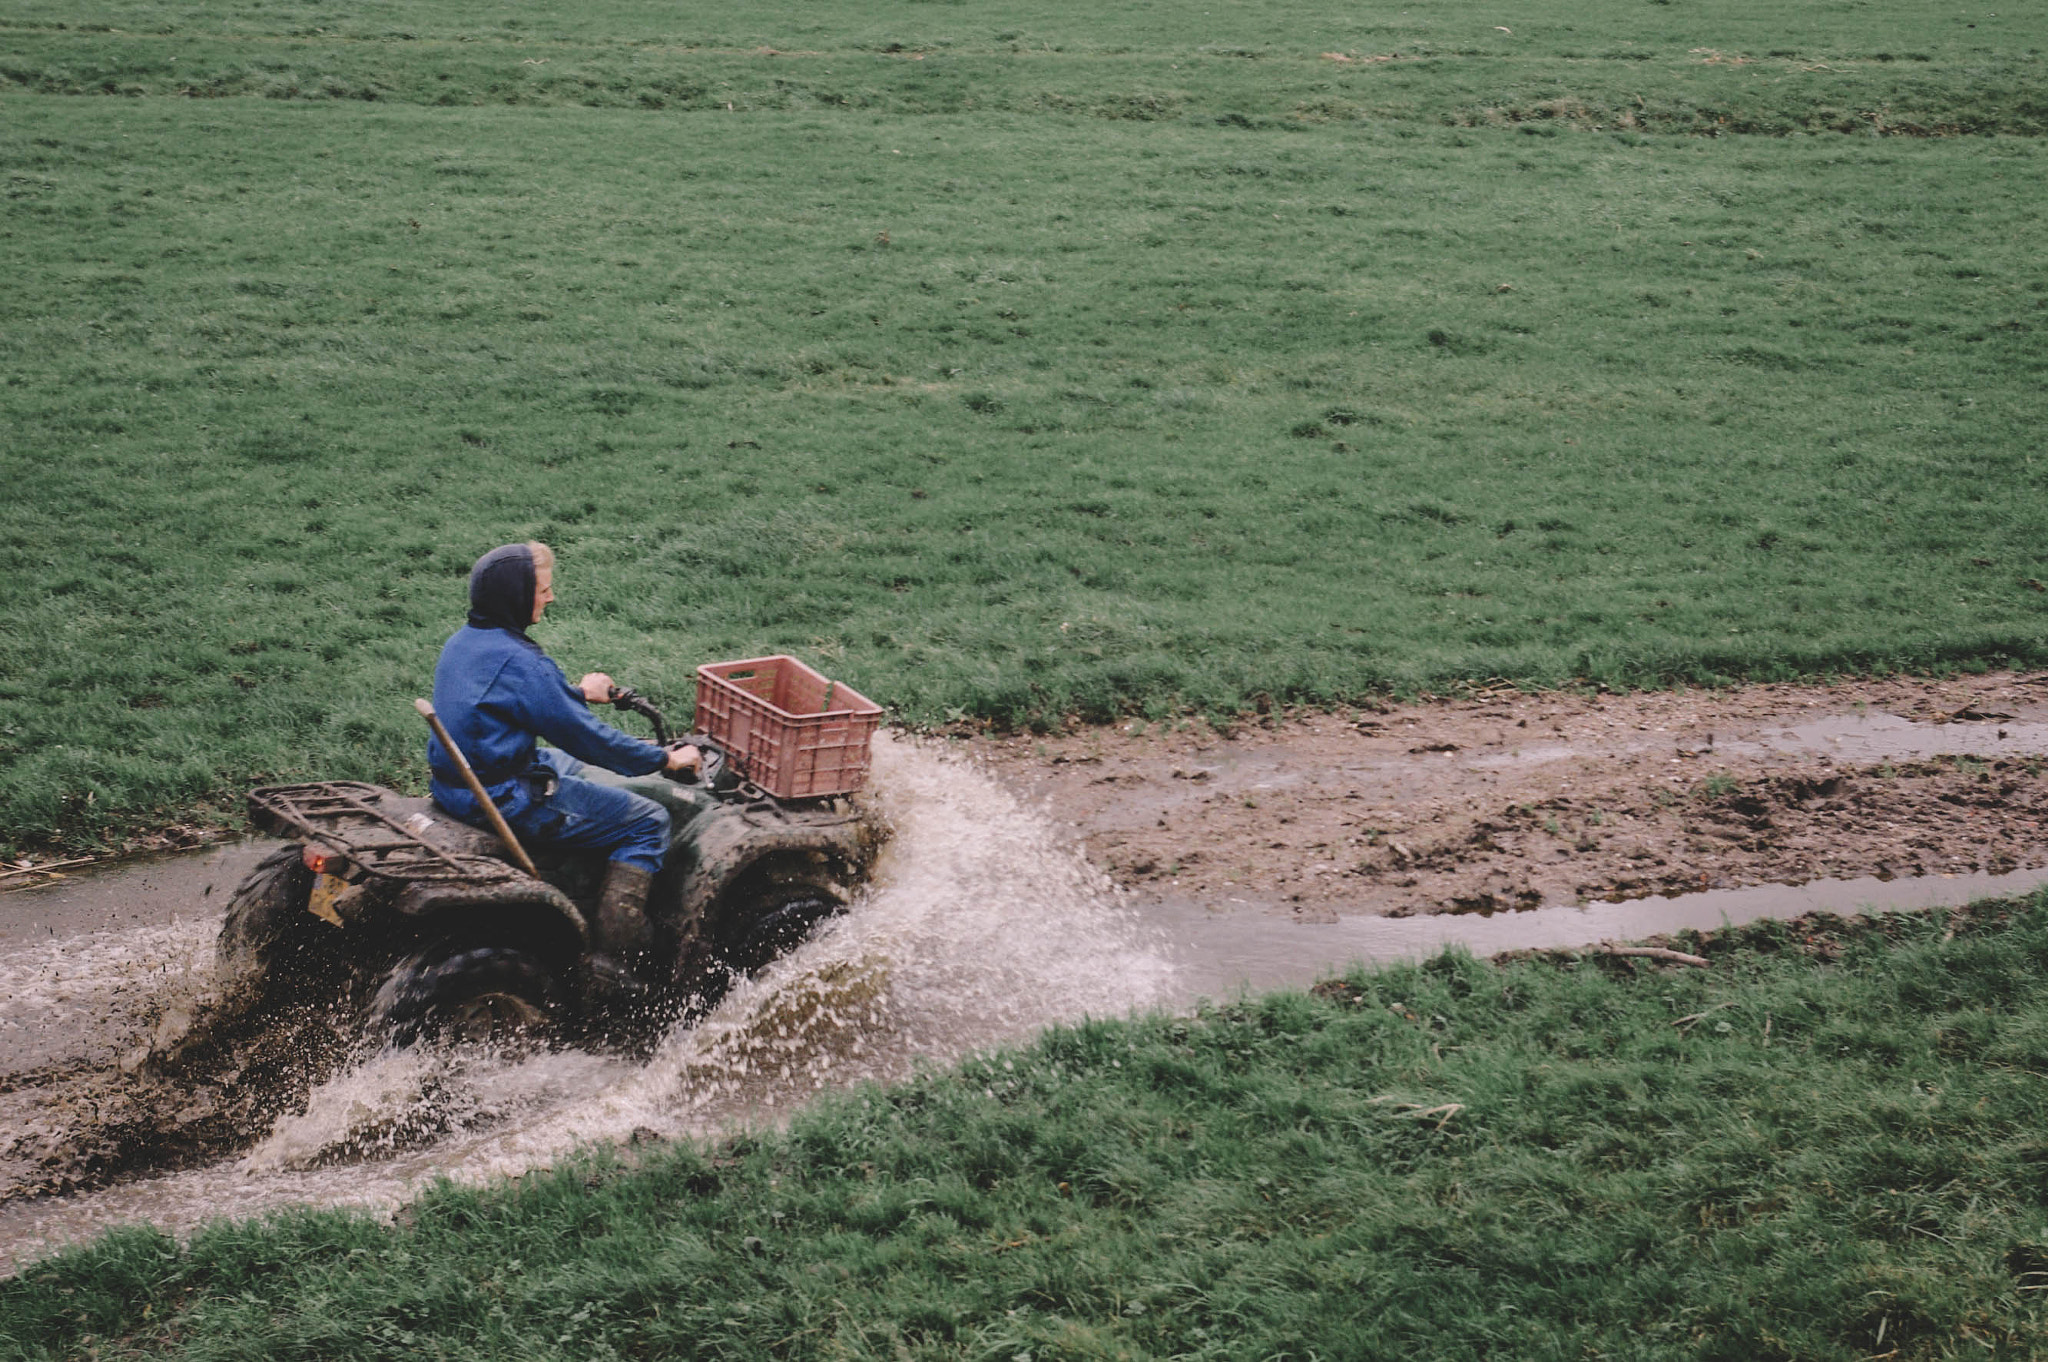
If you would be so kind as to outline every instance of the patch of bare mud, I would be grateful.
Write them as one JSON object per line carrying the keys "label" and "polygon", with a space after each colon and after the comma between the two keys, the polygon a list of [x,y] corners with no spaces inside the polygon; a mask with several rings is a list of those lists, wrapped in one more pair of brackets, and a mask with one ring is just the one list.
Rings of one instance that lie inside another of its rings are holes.
{"label": "patch of bare mud", "polygon": [[964,739],[1005,781],[1041,797],[1073,830],[1091,861],[1136,895],[1280,906],[1305,919],[1482,911],[1831,878],[2005,871],[2047,864],[2048,674],[1996,673],[1945,680],[1891,679],[1824,686],[1764,685],[1729,691],[1609,695],[1491,693],[1364,710],[1249,716],[1228,730],[1133,723],[1050,736]]}

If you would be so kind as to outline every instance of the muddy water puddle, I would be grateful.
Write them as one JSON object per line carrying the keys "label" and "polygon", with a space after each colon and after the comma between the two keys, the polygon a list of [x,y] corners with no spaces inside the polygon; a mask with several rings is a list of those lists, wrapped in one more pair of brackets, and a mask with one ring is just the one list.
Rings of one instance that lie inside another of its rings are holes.
{"label": "muddy water puddle", "polygon": [[[1728,758],[1818,754],[1844,762],[1870,763],[1925,760],[1940,756],[1966,756],[1980,760],[2023,758],[2048,753],[2048,723],[2009,720],[1933,723],[1879,711],[1828,715],[1787,724],[1756,725],[1747,733],[1705,731],[1673,735],[1667,728],[1639,734],[1617,746],[1620,752],[1639,757],[1653,754],[1677,764],[1681,747],[1685,758],[1717,757]],[[1471,764],[1481,768],[1539,765],[1586,757],[1602,750],[1596,744],[1516,743],[1507,750],[1475,756]]]}
{"label": "muddy water puddle", "polygon": [[1841,760],[1861,763],[1924,760],[1943,755],[1962,755],[1985,761],[2032,756],[2048,752],[2048,723],[2017,721],[2010,717],[1971,722],[1927,723],[1883,712],[1870,712],[1854,715],[1828,715],[1785,727],[1765,730],[1755,741],[1729,743],[1730,751],[1827,752]]}
{"label": "muddy water puddle", "polygon": [[1606,942],[1620,943],[1692,930],[1705,931],[1767,919],[1788,920],[1816,912],[1845,916],[1957,906],[1982,898],[2022,895],[2048,885],[2048,867],[2007,873],[1822,881],[1796,886],[1773,885],[1485,914],[1450,914],[1405,918],[1358,916],[1318,923],[1251,912],[1219,913],[1199,902],[1167,899],[1145,910],[1146,921],[1165,934],[1169,956],[1180,965],[1179,992],[1213,997],[1314,983],[1354,963],[1374,964],[1426,958],[1448,947],[1462,947],[1480,958],[1520,950],[1574,949]]}
{"label": "muddy water puddle", "polygon": [[1187,722],[962,740],[1006,780],[1044,799],[1088,857],[1139,900],[1246,901],[1327,923],[1358,914],[1404,917],[1814,881],[2015,871],[2048,858],[2048,677],[2006,673],[1935,681],[1891,679],[1826,686],[1763,686],[1728,692],[1490,695],[1339,712],[1275,713],[1217,727]]}
{"label": "muddy water puddle", "polygon": [[[823,1089],[894,1078],[1028,1035],[1051,1022],[1191,1004],[1196,998],[1308,981],[1349,963],[1412,958],[1458,943],[1481,955],[1517,948],[1570,947],[1803,912],[1904,909],[2027,890],[2048,881],[2048,871],[1824,881],[1521,912],[1311,921],[1235,894],[1124,893],[1074,849],[1072,831],[978,764],[913,741],[883,738],[876,755],[877,788],[896,832],[870,890],[841,921],[728,996],[705,1022],[667,1036],[646,1059],[568,1051],[515,1057],[481,1052],[376,1054],[351,1063],[282,1115],[249,1130],[232,1157],[73,1195],[0,1200],[0,1270],[118,1223],[145,1220],[180,1234],[211,1220],[307,1203],[392,1211],[437,1177],[475,1183],[540,1167],[583,1144],[710,1134],[743,1123],[773,1122]],[[218,909],[253,845],[134,872],[66,886],[68,909],[51,889],[0,901],[11,925],[33,918],[38,930],[0,930],[0,1105],[0,1131],[34,1114],[45,1075],[68,1066],[119,1087],[118,1057],[206,987]],[[1263,793],[1291,777],[1273,763],[1252,759],[1243,777]],[[0,1179],[20,1173],[35,1150],[0,1151]],[[85,1109],[35,1119],[90,1123]]]}
{"label": "muddy water puddle", "polygon": [[237,839],[192,851],[159,854],[122,861],[104,869],[85,868],[49,875],[44,883],[10,888],[0,895],[0,953],[58,938],[143,926],[172,924],[198,915],[215,919],[232,890],[254,867],[271,845],[254,839]]}

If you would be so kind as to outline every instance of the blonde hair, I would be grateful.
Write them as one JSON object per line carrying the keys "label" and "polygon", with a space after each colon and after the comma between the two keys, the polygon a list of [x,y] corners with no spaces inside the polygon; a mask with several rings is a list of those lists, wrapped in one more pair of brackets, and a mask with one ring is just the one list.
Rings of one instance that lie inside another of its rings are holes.
{"label": "blonde hair", "polygon": [[545,571],[551,572],[555,564],[555,556],[553,551],[547,544],[537,541],[527,541],[524,546],[528,549],[532,562],[533,569],[536,574]]}

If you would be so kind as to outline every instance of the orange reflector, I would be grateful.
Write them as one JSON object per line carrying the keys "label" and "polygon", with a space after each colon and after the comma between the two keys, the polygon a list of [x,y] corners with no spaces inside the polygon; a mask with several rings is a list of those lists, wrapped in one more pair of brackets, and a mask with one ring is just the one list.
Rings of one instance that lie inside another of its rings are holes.
{"label": "orange reflector", "polygon": [[345,859],[338,853],[317,844],[308,844],[303,847],[301,858],[305,867],[316,874],[339,874],[346,864]]}

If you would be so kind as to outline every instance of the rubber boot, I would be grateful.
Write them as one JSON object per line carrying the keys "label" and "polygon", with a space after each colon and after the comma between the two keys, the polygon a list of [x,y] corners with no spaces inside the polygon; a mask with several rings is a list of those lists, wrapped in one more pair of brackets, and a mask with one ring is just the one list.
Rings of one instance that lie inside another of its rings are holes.
{"label": "rubber boot", "polygon": [[594,925],[595,948],[589,960],[590,969],[600,984],[620,993],[639,994],[647,992],[651,985],[637,972],[644,962],[649,934],[645,908],[653,876],[650,871],[628,863],[610,862],[602,887]]}

